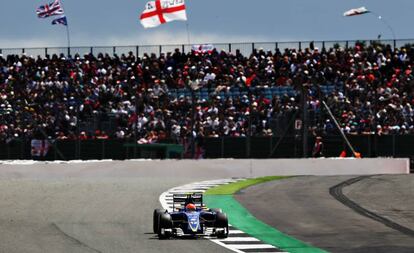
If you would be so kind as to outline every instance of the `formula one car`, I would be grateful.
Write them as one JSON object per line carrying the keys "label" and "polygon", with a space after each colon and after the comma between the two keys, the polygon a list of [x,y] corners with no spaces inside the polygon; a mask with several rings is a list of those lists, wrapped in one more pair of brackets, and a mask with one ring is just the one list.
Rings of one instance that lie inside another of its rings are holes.
{"label": "formula one car", "polygon": [[203,204],[203,198],[202,194],[175,194],[173,197],[173,212],[168,212],[167,210],[157,209],[154,210],[153,221],[153,229],[160,239],[165,239],[182,235],[191,236],[216,236],[219,238],[227,238],[229,232],[227,215],[220,209],[207,209]]}

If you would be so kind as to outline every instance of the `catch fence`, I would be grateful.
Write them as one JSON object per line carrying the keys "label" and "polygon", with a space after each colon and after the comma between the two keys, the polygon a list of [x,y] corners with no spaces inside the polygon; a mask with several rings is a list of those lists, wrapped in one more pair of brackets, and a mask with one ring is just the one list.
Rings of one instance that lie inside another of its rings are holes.
{"label": "catch fence", "polygon": [[[35,57],[39,56],[44,57],[47,55],[60,54],[73,56],[77,54],[81,57],[88,54],[96,55],[100,53],[112,56],[132,53],[136,56],[142,57],[145,54],[154,54],[158,55],[162,53],[174,52],[175,49],[179,49],[182,52],[187,53],[192,50],[193,45],[185,44],[174,44],[170,45],[142,45],[120,46],[92,46],[70,47],[53,47],[21,48],[0,48],[0,52],[3,56],[24,54]],[[414,39],[402,39],[398,40],[356,40],[334,41],[306,41],[284,42],[251,42],[229,43],[211,43],[218,51],[233,52],[238,50],[244,55],[249,55],[255,50],[263,49],[265,51],[274,51],[278,48],[281,52],[286,49],[294,49],[299,50],[311,47],[322,49],[327,49],[337,47],[347,48],[352,47],[357,43],[361,43],[368,45],[375,43],[389,45],[393,48],[398,48],[414,44]]]}

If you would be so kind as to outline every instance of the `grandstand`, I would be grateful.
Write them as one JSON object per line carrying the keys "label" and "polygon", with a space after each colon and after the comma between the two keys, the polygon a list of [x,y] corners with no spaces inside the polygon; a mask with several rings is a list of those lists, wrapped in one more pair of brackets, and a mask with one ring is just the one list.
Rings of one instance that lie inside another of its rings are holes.
{"label": "grandstand", "polygon": [[[333,111],[343,131],[354,138],[360,137],[359,142],[367,142],[365,156],[385,155],[396,156],[408,153],[396,151],[395,142],[405,142],[397,136],[410,135],[414,133],[412,74],[414,50],[408,40],[384,41],[261,43],[217,44],[211,52],[196,52],[188,45],[116,47],[17,49],[0,49],[1,114],[0,141],[8,143],[46,138],[61,141],[112,140],[147,143],[161,142],[185,144],[192,147],[193,157],[197,147],[207,148],[210,140],[216,138],[242,138],[247,151],[235,156],[252,157],[251,140],[244,143],[246,138],[277,138],[269,144],[271,152],[264,152],[270,158],[276,148],[290,138],[296,150],[285,153],[276,151],[282,157],[308,156],[310,152],[307,143],[317,136],[325,136],[327,142],[339,134],[321,104],[324,100]],[[392,135],[392,148],[384,152],[380,139]],[[328,155],[334,156],[343,147],[337,140],[334,145],[341,146]],[[19,146],[21,158],[26,156],[21,151],[28,150]],[[302,129],[294,129],[298,123],[303,122]],[[205,154],[211,154],[211,150],[204,150]]]}

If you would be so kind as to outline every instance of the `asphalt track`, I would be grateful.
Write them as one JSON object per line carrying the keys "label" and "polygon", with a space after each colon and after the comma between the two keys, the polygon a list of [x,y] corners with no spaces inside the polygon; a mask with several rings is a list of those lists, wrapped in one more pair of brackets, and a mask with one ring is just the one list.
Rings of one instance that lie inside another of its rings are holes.
{"label": "asphalt track", "polygon": [[299,177],[257,185],[244,190],[236,195],[236,199],[240,202],[254,215],[259,219],[283,232],[303,241],[330,252],[347,253],[410,253],[414,252],[414,175],[388,175],[386,176],[355,177],[349,176],[323,177]]}
{"label": "asphalt track", "polygon": [[0,165],[0,253],[28,252],[32,253],[49,252],[87,253],[94,252],[140,252],[144,253],[159,252],[181,252],[204,253],[208,252],[225,253],[230,251],[207,240],[169,240],[159,241],[152,233],[152,213],[154,208],[160,208],[158,197],[163,191],[176,186],[196,181],[226,177],[233,173],[226,171],[213,173],[188,167],[160,166],[156,164],[135,162],[108,162],[110,163],[27,165]]}
{"label": "asphalt track", "polygon": [[[237,177],[257,176],[255,170],[225,167],[213,162],[206,167],[200,166],[185,162],[153,162],[115,161],[100,163],[12,165],[0,165],[0,253],[33,252],[162,252],[174,253],[179,252],[209,252],[222,253],[230,251],[207,240],[171,240],[159,241],[152,233],[152,209],[161,207],[157,197],[164,191],[173,187],[198,181]],[[262,212],[254,213],[265,222],[268,217],[275,217],[276,227],[291,235],[325,249],[329,250],[344,249],[336,252],[358,252],[352,250],[370,246],[374,250],[361,252],[389,252],[390,246],[398,246],[400,250],[395,252],[412,252],[414,239],[358,214],[332,197],[327,189],[352,177],[302,177],[265,185],[272,190],[272,201],[265,200],[274,208],[263,206]],[[404,204],[414,203],[408,198],[399,200],[398,205],[391,205],[399,209],[396,213],[407,214],[392,216],[394,221],[411,227],[410,216],[414,208],[405,209]],[[366,204],[365,209],[377,206],[369,197],[359,193],[363,185],[356,184],[342,190],[346,195]],[[277,216],[262,217],[270,209]],[[375,188],[373,183],[368,188],[379,192],[384,189]],[[385,201],[398,201],[391,199],[394,195],[390,192]],[[373,237],[369,232],[380,232],[380,236]],[[407,189],[401,189],[396,191],[397,195]],[[414,188],[411,183],[407,181],[407,187]],[[384,209],[385,213],[389,215],[388,209]]]}

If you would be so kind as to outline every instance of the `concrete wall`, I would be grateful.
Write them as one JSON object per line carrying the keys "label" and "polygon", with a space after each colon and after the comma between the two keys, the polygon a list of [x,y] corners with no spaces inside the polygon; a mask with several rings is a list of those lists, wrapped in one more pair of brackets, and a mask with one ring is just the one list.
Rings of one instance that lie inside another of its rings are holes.
{"label": "concrete wall", "polygon": [[231,175],[233,171],[237,171],[245,176],[251,177],[255,177],[271,175],[361,175],[384,174],[410,174],[409,159],[367,158],[369,159],[326,159],[288,159],[242,160],[236,159],[234,160],[228,159],[189,161],[190,160],[179,161],[169,161],[167,166],[171,167],[175,165],[193,166],[197,170],[201,169],[220,170],[228,171]]}
{"label": "concrete wall", "polygon": [[159,161],[144,161],[142,165],[147,165],[153,167],[163,167],[173,169],[179,169],[183,167],[188,168],[193,168],[198,171],[211,171],[212,173],[221,172],[226,172],[230,175],[248,177],[255,177],[271,175],[361,175],[384,174],[409,174],[409,159],[400,159],[374,158],[372,159],[272,159],[258,160],[254,159],[250,160],[238,159],[225,159],[203,160]]}
{"label": "concrete wall", "polygon": [[376,158],[374,159],[297,159],[291,160],[285,159],[269,161],[270,160],[262,160],[264,161],[255,160],[253,168],[256,174],[266,174],[267,171],[275,168],[279,171],[279,175],[358,175],[385,174],[409,174],[410,170],[409,163],[409,159],[396,159]]}
{"label": "concrete wall", "polygon": [[91,174],[112,177],[123,176],[131,174],[143,175],[150,174],[165,175],[166,177],[173,176],[179,176],[185,178],[194,178],[213,179],[235,177],[256,177],[272,175],[356,175],[391,174],[409,174],[409,159],[390,159],[384,158],[350,159],[335,159],[275,159],[257,160],[225,159],[203,160],[137,160],[115,161],[108,160],[100,161],[58,161],[52,162],[14,161],[0,161],[0,172],[7,173],[12,177],[17,171],[25,171],[25,174],[32,173],[46,177],[50,177],[56,174],[75,176],[81,171],[85,171],[86,175]]}

